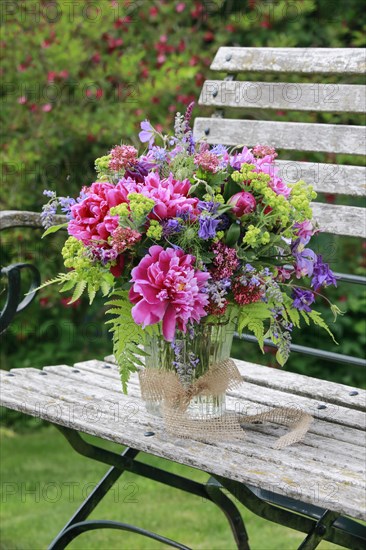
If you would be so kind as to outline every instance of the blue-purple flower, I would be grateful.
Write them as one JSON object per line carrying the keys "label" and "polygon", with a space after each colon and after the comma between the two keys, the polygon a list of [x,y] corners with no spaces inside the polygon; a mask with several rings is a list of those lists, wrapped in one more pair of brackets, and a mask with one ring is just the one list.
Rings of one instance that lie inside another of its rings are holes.
{"label": "blue-purple flower", "polygon": [[171,219],[163,221],[163,235],[164,237],[168,237],[176,233],[178,233],[182,230],[182,226],[181,225],[177,219],[171,218]]}
{"label": "blue-purple flower", "polygon": [[204,240],[213,239],[216,235],[216,229],[220,221],[210,216],[201,216],[199,219],[199,227],[198,236]]}
{"label": "blue-purple flower", "polygon": [[321,255],[319,255],[314,265],[313,278],[311,284],[315,291],[322,287],[325,287],[331,285],[337,286],[337,282],[336,278],[334,274],[327,263],[324,263]]}
{"label": "blue-purple flower", "polygon": [[205,211],[210,213],[212,214],[216,214],[218,209],[221,205],[221,203],[212,201],[199,201],[197,205],[197,207],[201,212]]}
{"label": "blue-purple flower", "polygon": [[296,261],[295,269],[296,277],[300,278],[304,276],[312,276],[314,268],[314,265],[317,260],[317,256],[314,251],[308,248],[304,248],[304,246],[298,238],[293,244],[291,248]]}
{"label": "blue-purple flower", "polygon": [[150,148],[153,145],[154,141],[154,130],[149,121],[145,120],[140,123],[141,130],[142,130],[139,134],[139,138],[142,143],[150,142],[149,143]]}
{"label": "blue-purple flower", "polygon": [[299,310],[303,310],[307,312],[311,312],[311,308],[309,307],[315,300],[314,293],[309,290],[298,288],[294,288],[292,293],[292,297],[294,300],[292,304],[293,307]]}

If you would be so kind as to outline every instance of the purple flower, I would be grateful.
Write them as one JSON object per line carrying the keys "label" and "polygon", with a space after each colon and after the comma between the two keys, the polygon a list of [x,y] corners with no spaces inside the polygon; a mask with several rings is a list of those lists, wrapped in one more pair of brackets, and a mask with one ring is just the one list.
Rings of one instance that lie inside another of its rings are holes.
{"label": "purple flower", "polygon": [[161,147],[155,146],[151,149],[153,159],[159,164],[161,164],[167,161],[167,150]]}
{"label": "purple flower", "polygon": [[61,207],[62,213],[63,211],[70,220],[72,218],[71,211],[71,206],[76,203],[75,199],[68,197],[59,197],[59,203]]}
{"label": "purple flower", "polygon": [[228,215],[226,214],[221,214],[217,219],[219,220],[219,224],[217,228],[218,231],[225,231],[231,225],[231,221]]}
{"label": "purple flower", "polygon": [[302,245],[299,238],[292,244],[291,249],[296,261],[295,270],[297,279],[306,276],[313,276],[314,265],[317,259],[317,255],[312,250],[307,248],[303,248],[303,243]]}
{"label": "purple flower", "polygon": [[218,209],[221,205],[219,202],[207,201],[199,201],[197,205],[197,207],[201,212],[204,211],[214,214],[216,213]]}
{"label": "purple flower", "polygon": [[42,226],[46,229],[47,229],[53,225],[54,225],[54,218],[56,214],[57,208],[57,202],[55,201],[51,201],[42,207],[41,220]]}
{"label": "purple flower", "polygon": [[126,170],[124,176],[126,178],[132,178],[135,182],[140,183],[144,183],[145,178],[149,173],[149,171],[150,167],[147,167],[145,162],[143,162],[139,161],[138,163],[129,169]]}
{"label": "purple flower", "polygon": [[182,227],[177,219],[170,219],[168,220],[163,221],[163,233],[164,237],[167,237],[175,233],[179,233],[182,229]]}
{"label": "purple flower", "polygon": [[55,192],[51,190],[46,190],[46,188],[43,192],[43,196],[44,195],[52,199],[56,199],[56,194]]}
{"label": "purple flower", "polygon": [[237,152],[232,156],[230,158],[230,164],[234,169],[239,170],[244,163],[253,164],[255,159],[251,151],[246,147],[244,147],[241,152]]}
{"label": "purple flower", "polygon": [[204,240],[213,239],[216,235],[216,230],[218,223],[219,225],[219,220],[213,218],[209,216],[203,216],[199,218],[199,226],[198,236]]}
{"label": "purple flower", "polygon": [[315,300],[314,294],[310,290],[306,290],[298,288],[294,288],[292,294],[293,302],[291,306],[299,310],[303,310],[307,312],[311,312],[310,304],[312,304]]}
{"label": "purple flower", "polygon": [[327,263],[324,263],[321,254],[317,258],[315,265],[314,263],[313,278],[311,284],[315,291],[322,287],[325,287],[331,285],[337,286],[337,282],[333,272],[332,272]]}
{"label": "purple flower", "polygon": [[224,146],[219,144],[220,145],[217,145],[211,149],[211,153],[216,154],[214,155],[220,156],[225,155],[223,154],[227,153],[227,147]]}
{"label": "purple flower", "polygon": [[139,138],[142,143],[150,142],[149,143],[150,148],[153,145],[154,141],[154,130],[149,121],[147,120],[146,120],[142,122],[141,121],[140,126],[142,131],[139,134]]}

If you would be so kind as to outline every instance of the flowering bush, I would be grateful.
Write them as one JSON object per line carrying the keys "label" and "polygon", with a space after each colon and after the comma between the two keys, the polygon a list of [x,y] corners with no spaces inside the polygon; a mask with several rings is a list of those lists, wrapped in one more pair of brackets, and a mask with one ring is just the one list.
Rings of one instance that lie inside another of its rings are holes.
{"label": "flowering bush", "polygon": [[[302,180],[288,187],[279,177],[275,163],[276,153],[271,147],[259,146],[235,151],[218,144],[212,148],[203,140],[195,142],[190,125],[193,103],[184,115],[176,114],[173,136],[161,134],[147,120],[141,123],[140,141],[148,144],[148,149],[139,155],[137,149],[129,145],[117,145],[107,155],[96,160],[97,181],[83,188],[78,199],[58,198],[54,192],[44,192],[51,198],[42,210],[47,235],[62,226],[52,226],[52,218],[59,204],[69,218],[67,225],[69,236],[62,250],[65,266],[71,270],[56,277],[63,291],[73,290],[72,302],[86,290],[91,303],[99,290],[106,296],[116,296],[110,303],[116,356],[121,366],[123,383],[127,381],[129,370],[134,369],[135,354],[141,351],[137,347],[146,333],[161,323],[164,339],[173,343],[176,331],[193,331],[203,318],[222,316],[229,307],[236,314],[239,333],[246,328],[254,333],[262,350],[264,338],[269,337],[278,346],[277,359],[283,365],[288,358],[292,326],[311,321],[330,332],[320,314],[311,308],[322,287],[337,283],[328,265],[307,245],[317,229],[313,223],[310,202],[317,195]],[[340,311],[330,303],[334,315]]]}

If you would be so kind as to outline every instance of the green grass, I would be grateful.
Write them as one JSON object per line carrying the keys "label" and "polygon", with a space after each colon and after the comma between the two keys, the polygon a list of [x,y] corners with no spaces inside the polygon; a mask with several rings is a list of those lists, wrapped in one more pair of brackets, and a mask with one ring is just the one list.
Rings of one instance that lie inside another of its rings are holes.
{"label": "green grass", "polygon": [[[2,433],[1,454],[1,517],[0,550],[36,550],[45,548],[68,520],[91,488],[107,470],[106,466],[82,457],[74,452],[60,433],[53,426],[22,434],[3,429]],[[220,550],[236,549],[225,517],[214,505],[199,498],[134,475],[126,472],[92,514],[92,518],[117,520],[138,525],[179,541],[195,549]],[[299,533],[263,520],[255,516],[239,505],[248,531],[252,550],[288,550],[297,548],[304,536]],[[82,535],[67,548],[73,549],[124,550],[151,550],[168,548],[164,545],[136,535],[117,531],[102,530]],[[208,476],[202,472],[141,453],[140,459],[149,463],[192,478],[205,483]],[[323,543],[318,547],[322,550],[340,548],[329,543]],[[109,449],[118,449],[115,445],[107,443]]]}

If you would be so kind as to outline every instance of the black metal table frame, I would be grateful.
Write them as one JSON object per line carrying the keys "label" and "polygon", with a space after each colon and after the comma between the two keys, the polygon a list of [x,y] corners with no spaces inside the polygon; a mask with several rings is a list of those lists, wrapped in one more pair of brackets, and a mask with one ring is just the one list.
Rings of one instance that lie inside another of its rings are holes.
{"label": "black metal table frame", "polygon": [[50,545],[48,550],[63,550],[70,542],[83,533],[98,529],[114,529],[132,532],[158,541],[175,548],[189,550],[187,546],[147,530],[125,523],[106,520],[86,520],[123,473],[127,471],[200,497],[208,500],[217,505],[225,515],[231,528],[238,550],[249,550],[248,535],[240,512],[228,495],[232,496],[254,513],[262,518],[307,534],[305,538],[297,550],[308,550],[316,548],[321,541],[325,540],[353,550],[364,549],[366,540],[366,527],[351,519],[342,516],[335,512],[243,484],[239,482],[208,473],[209,477],[208,482],[204,484],[147,464],[134,459],[140,451],[132,448],[126,448],[121,455],[86,442],[77,431],[59,425],[55,425],[65,437],[75,451],[84,456],[105,464],[111,467],[81,505]]}

